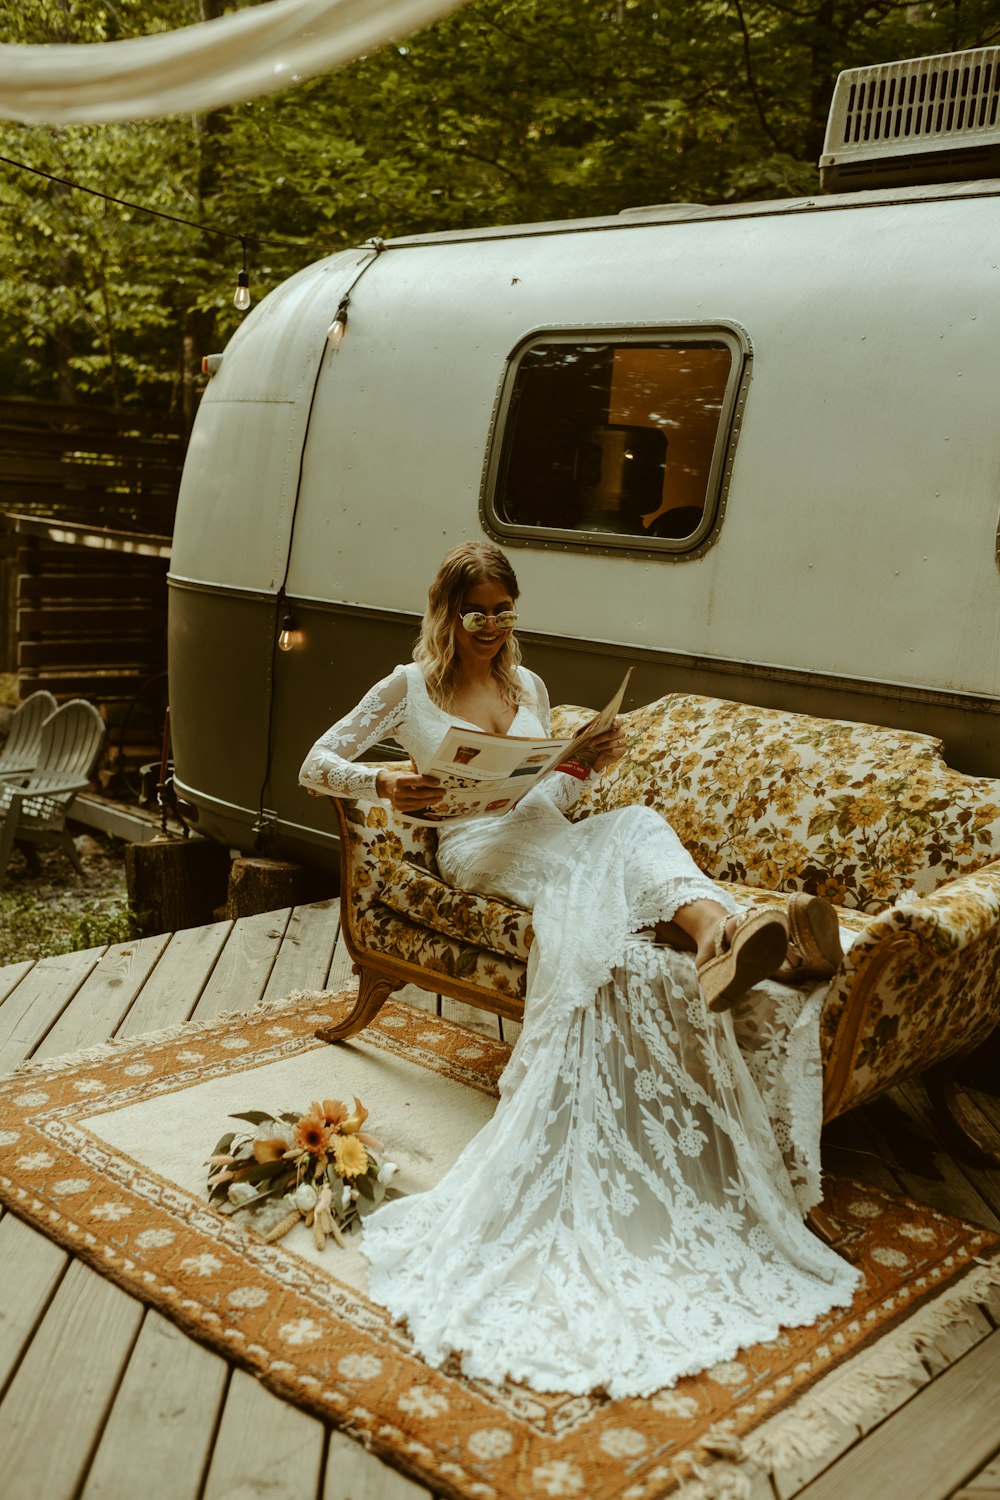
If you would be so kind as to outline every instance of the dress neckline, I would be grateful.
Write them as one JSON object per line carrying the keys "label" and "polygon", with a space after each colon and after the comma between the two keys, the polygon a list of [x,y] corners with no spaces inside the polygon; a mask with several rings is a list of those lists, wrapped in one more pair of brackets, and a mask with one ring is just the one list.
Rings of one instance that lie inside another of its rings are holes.
{"label": "dress neckline", "polygon": [[[431,697],[421,670],[415,662],[411,665],[415,678],[419,683],[427,702],[433,710],[448,722],[484,734],[491,734],[495,733],[473,722],[440,707]],[[523,695],[510,725],[501,737],[508,737],[526,707]],[[517,667],[523,692],[526,688],[524,668]]]}

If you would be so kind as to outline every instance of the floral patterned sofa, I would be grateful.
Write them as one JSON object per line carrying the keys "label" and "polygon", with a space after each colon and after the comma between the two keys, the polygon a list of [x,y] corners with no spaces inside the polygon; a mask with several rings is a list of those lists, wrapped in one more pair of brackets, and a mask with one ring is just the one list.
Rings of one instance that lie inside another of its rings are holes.
{"label": "floral patterned sofa", "polygon": [[[757,904],[773,903],[794,889],[820,893],[839,906],[842,924],[857,934],[827,992],[821,1019],[825,1117],[830,1119],[907,1077],[976,1047],[1000,1022],[1000,851],[1000,781],[972,778],[946,766],[940,741],[921,734],[801,715],[678,693],[625,715],[628,754],[589,788],[573,810],[574,819],[629,803],[651,804],[669,820],[702,869]],[[398,821],[383,804],[340,802],[343,931],[360,979],[359,998],[348,1019],[317,1034],[336,1041],[365,1026],[393,990],[409,982],[514,1019],[522,1013],[526,959],[532,936],[529,913],[505,902],[453,889],[436,876],[435,830]],[[554,733],[566,734],[589,717],[590,710],[563,707],[554,712]]]}

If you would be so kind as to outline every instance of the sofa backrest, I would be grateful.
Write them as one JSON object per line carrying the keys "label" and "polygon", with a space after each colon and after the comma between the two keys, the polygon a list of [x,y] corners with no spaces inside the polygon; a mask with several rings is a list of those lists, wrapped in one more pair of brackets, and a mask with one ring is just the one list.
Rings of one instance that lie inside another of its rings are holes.
{"label": "sofa backrest", "polygon": [[[639,801],[662,811],[702,869],[714,878],[778,890],[806,890],[827,896],[837,904],[869,912],[881,911],[909,890],[926,895],[943,882],[1000,856],[1000,781],[966,776],[945,765],[941,741],[913,732],[802,715],[687,694],[671,694],[625,716],[629,752],[616,768],[605,772],[578,803],[573,818]],[[577,709],[559,709],[554,713],[554,732],[565,733],[583,717]]]}

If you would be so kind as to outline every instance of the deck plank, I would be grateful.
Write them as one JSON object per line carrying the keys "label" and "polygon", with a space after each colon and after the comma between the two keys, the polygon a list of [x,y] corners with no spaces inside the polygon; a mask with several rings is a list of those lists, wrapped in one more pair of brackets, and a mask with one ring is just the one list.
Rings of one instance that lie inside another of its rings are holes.
{"label": "deck plank", "polygon": [[856,1500],[863,1495],[878,1495],[894,1500],[946,1500],[995,1451],[997,1442],[996,1390],[1000,1389],[1000,1330],[996,1330],[925,1387],[799,1494],[799,1500]]}
{"label": "deck plank", "polygon": [[494,1013],[442,996],[440,1012],[442,1017],[495,1040],[500,1039],[500,1030],[499,1017]]}
{"label": "deck plank", "polygon": [[0,1304],[0,1392],[4,1389],[43,1315],[69,1263],[70,1257],[66,1252],[11,1213],[6,1213],[0,1221],[0,1284],[3,1294]]}
{"label": "deck plank", "polygon": [[141,1496],[146,1500],[195,1500],[210,1460],[213,1441],[229,1375],[226,1361],[192,1341],[158,1313],[149,1311],[145,1318],[84,1485],[80,1500],[122,1500],[126,1496]]}
{"label": "deck plank", "polygon": [[0,1005],[5,1000],[27,974],[34,965],[34,960],[27,960],[12,964],[0,966]]}
{"label": "deck plank", "polygon": [[322,1500],[433,1500],[431,1492],[390,1467],[341,1432],[331,1431]]}
{"label": "deck plank", "polygon": [[324,1450],[324,1427],[318,1420],[277,1398],[245,1372],[235,1369],[228,1391],[202,1500],[234,1500],[238,1497],[273,1495],[278,1500],[313,1496],[318,1493]]}
{"label": "deck plank", "polygon": [[254,1008],[264,994],[291,916],[291,907],[239,919],[234,924],[221,954],[193,1012],[193,1019],[210,1020],[229,1012],[245,1012]]}
{"label": "deck plank", "polygon": [[358,980],[353,967],[353,961],[348,951],[341,924],[334,953],[326,983],[326,987],[332,991],[357,988]]}
{"label": "deck plank", "polygon": [[1000,1450],[985,1463],[982,1468],[963,1485],[962,1489],[954,1495],[953,1500],[1000,1500]]}
{"label": "deck plank", "polygon": [[110,946],[32,1055],[38,1059],[73,1053],[103,1042],[117,1030],[169,941],[169,934],[161,935]]}
{"label": "deck plank", "polygon": [[231,931],[232,923],[222,922],[183,930],[171,935],[168,944],[129,1010],[117,1033],[123,1039],[178,1024],[189,1018],[210,978]]}
{"label": "deck plank", "polygon": [[293,991],[321,990],[325,988],[340,931],[339,900],[332,899],[293,908],[278,954],[263,994],[264,1001],[277,1001]]}
{"label": "deck plank", "polygon": [[69,1266],[0,1406],[0,1472],[3,1476],[4,1500],[69,1500],[75,1496],[127,1361],[143,1314],[142,1305],[76,1260]]}
{"label": "deck plank", "polygon": [[0,1005],[0,1074],[10,1072],[28,1057],[71,1002],[97,965],[105,949],[98,947],[42,959],[35,963]]}

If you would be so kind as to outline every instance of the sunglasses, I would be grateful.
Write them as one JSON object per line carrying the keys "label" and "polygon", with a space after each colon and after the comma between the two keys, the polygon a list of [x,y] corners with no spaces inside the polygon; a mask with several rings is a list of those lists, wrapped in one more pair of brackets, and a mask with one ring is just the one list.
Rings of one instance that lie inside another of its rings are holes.
{"label": "sunglasses", "polygon": [[489,620],[493,620],[497,629],[502,631],[513,629],[517,622],[519,616],[515,610],[504,610],[496,613],[489,613],[478,611],[471,611],[461,616],[460,621],[465,630],[472,633],[482,630]]}

